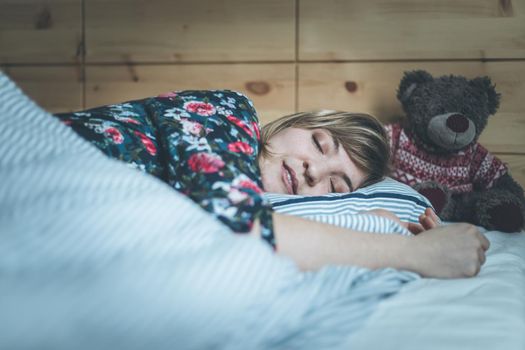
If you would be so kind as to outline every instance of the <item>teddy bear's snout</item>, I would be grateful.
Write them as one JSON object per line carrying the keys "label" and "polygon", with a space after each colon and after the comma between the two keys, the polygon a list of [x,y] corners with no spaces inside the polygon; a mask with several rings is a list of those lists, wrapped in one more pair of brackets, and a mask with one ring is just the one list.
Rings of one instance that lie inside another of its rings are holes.
{"label": "teddy bear's snout", "polygon": [[427,127],[427,135],[434,144],[445,150],[454,151],[461,149],[471,143],[476,136],[476,128],[473,122],[463,114],[454,112],[453,112],[433,116]]}
{"label": "teddy bear's snout", "polygon": [[462,133],[468,130],[469,126],[469,122],[467,118],[461,114],[451,114],[446,120],[446,126],[453,131],[457,133]]}

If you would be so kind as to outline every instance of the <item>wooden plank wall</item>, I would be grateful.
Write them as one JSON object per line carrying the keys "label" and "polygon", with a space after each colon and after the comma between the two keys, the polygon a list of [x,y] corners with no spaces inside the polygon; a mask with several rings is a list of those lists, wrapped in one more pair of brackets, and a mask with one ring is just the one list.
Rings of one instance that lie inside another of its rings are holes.
{"label": "wooden plank wall", "polygon": [[285,0],[0,0],[0,67],[10,75],[41,105],[53,112],[75,110],[181,89],[232,89],[242,91],[252,98],[263,122],[294,111],[323,108],[370,112],[386,122],[403,117],[395,96],[397,86],[405,70],[425,69],[434,74],[460,74],[470,77],[489,75],[502,95],[501,107],[481,137],[481,142],[510,165],[513,175],[525,187],[525,0]]}

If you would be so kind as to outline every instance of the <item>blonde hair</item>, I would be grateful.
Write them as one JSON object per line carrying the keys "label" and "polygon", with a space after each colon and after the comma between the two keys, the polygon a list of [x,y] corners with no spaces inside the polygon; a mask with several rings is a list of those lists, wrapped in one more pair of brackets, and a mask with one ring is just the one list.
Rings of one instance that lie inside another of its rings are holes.
{"label": "blonde hair", "polygon": [[376,118],[367,114],[327,110],[309,112],[302,112],[284,116],[263,126],[261,135],[262,143],[261,155],[266,156],[272,155],[267,146],[272,137],[287,128],[315,129],[323,129],[327,131],[336,139],[359,169],[363,171],[367,176],[361,187],[367,186],[383,179],[390,172],[390,147],[384,127]]}

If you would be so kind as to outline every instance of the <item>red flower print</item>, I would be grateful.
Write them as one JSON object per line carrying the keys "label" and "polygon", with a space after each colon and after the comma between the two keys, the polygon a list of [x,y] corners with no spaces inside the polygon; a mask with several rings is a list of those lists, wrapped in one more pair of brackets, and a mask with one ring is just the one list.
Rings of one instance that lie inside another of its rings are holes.
{"label": "red flower print", "polygon": [[248,179],[246,179],[238,182],[236,187],[238,188],[242,188],[251,190],[257,193],[261,193],[263,192],[261,188],[254,182]]}
{"label": "red flower print", "polygon": [[193,172],[214,173],[221,169],[225,164],[224,162],[218,155],[206,153],[195,153],[190,157],[188,161],[189,165]]}
{"label": "red flower print", "polygon": [[238,141],[228,144],[228,149],[229,151],[238,153],[241,152],[247,154],[253,154],[254,151],[253,148],[248,144],[244,142]]}
{"label": "red flower print", "polygon": [[151,155],[155,155],[157,152],[157,150],[154,144],[149,137],[142,133],[137,131],[134,131],[135,134],[139,137],[146,148],[147,152],[151,154]]}
{"label": "red flower print", "polygon": [[176,92],[167,92],[162,94],[161,94],[156,97],[161,98],[170,98],[178,96]]}
{"label": "red flower print", "polygon": [[256,134],[257,140],[260,140],[260,131],[258,123],[254,122],[252,122],[252,127]]}
{"label": "red flower print", "polygon": [[253,136],[253,134],[249,127],[241,120],[236,117],[232,115],[228,115],[227,118],[228,120],[236,125],[242,129],[251,136]]}
{"label": "red flower print", "polygon": [[110,127],[104,130],[105,134],[106,134],[111,137],[113,142],[116,144],[120,144],[122,143],[124,138],[120,131],[116,128],[112,127]]}
{"label": "red flower print", "polygon": [[130,118],[125,118],[124,121],[128,123],[139,125],[141,124],[140,122],[134,119]]}
{"label": "red flower print", "polygon": [[189,112],[194,113],[195,113],[201,116],[210,116],[216,113],[215,107],[212,104],[203,102],[195,101],[189,101],[184,104],[183,108]]}

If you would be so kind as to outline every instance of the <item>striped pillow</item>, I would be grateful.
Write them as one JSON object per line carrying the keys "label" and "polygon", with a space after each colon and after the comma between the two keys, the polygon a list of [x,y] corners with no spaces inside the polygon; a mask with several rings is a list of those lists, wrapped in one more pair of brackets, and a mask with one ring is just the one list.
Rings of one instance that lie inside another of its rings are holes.
{"label": "striped pillow", "polygon": [[371,215],[355,215],[360,212],[375,209],[386,209],[394,213],[403,221],[417,223],[419,215],[423,213],[427,207],[432,207],[429,201],[423,196],[410,187],[390,178],[386,179],[380,182],[357,190],[351,193],[339,194],[328,194],[320,196],[307,196],[267,193],[266,196],[271,203],[275,211],[280,213],[299,216],[331,224],[364,231],[384,233],[393,232],[407,234],[405,229],[387,219]]}

